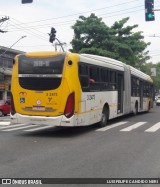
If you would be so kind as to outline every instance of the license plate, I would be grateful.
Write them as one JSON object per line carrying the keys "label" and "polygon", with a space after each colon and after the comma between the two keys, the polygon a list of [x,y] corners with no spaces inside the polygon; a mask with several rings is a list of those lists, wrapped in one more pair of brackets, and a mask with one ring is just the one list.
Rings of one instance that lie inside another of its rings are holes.
{"label": "license plate", "polygon": [[32,109],[36,111],[45,111],[45,107],[41,106],[33,106],[33,108]]}

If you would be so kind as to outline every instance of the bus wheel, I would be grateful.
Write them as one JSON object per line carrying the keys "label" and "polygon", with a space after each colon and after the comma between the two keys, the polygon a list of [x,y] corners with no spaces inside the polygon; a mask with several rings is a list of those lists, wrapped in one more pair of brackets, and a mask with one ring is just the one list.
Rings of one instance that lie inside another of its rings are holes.
{"label": "bus wheel", "polygon": [[105,127],[107,124],[109,116],[108,108],[104,107],[102,113],[101,120],[99,124],[100,127]]}

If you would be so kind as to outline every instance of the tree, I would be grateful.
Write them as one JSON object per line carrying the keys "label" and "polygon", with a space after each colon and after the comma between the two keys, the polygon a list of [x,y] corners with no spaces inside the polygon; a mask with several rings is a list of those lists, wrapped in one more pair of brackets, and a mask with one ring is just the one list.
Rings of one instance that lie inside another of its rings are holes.
{"label": "tree", "polygon": [[151,43],[146,43],[143,41],[144,37],[142,36],[142,32],[133,32],[132,30],[138,27],[138,25],[128,26],[124,26],[130,18],[124,18],[120,21],[116,21],[110,28],[102,21],[102,18],[98,18],[95,14],[92,14],[88,17],[80,16],[76,23],[72,27],[74,30],[74,37],[71,42],[72,46],[72,52],[82,53],[86,53],[104,56],[110,57],[121,61],[125,63],[133,66],[137,68],[141,68],[149,58],[148,51],[145,51],[146,47]]}

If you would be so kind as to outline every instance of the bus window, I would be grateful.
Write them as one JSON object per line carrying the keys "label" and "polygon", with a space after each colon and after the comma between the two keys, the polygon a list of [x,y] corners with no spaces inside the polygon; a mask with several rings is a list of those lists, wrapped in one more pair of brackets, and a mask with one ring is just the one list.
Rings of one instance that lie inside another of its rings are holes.
{"label": "bus window", "polygon": [[101,85],[101,90],[107,90],[108,88],[108,69],[106,68],[102,69],[101,69],[100,73]]}
{"label": "bus window", "polygon": [[79,77],[81,86],[83,91],[88,91],[89,87],[89,81],[88,70],[88,66],[86,64],[82,63],[80,63],[78,69],[79,67]]}
{"label": "bus window", "polygon": [[111,70],[110,73],[110,88],[111,90],[115,90],[116,88],[116,72]]}
{"label": "bus window", "polygon": [[62,72],[64,61],[64,55],[60,55],[55,57],[47,58],[35,58],[27,57],[23,55],[19,57],[19,74],[62,74]]}
{"label": "bus window", "polygon": [[98,68],[93,66],[94,67],[91,66],[89,70],[89,74],[90,78],[94,80],[96,82],[100,81],[99,80]]}
{"label": "bus window", "polygon": [[90,91],[95,91],[100,90],[99,74],[99,68],[96,66],[90,66],[89,69],[89,79],[93,81],[90,81]]}
{"label": "bus window", "polygon": [[53,57],[47,58],[49,57],[43,58],[39,58],[27,57],[23,55],[22,54],[19,58],[18,68],[19,74],[19,83],[22,88],[26,89],[39,91],[42,90],[49,90],[58,88],[60,86],[62,78],[62,73],[64,61],[64,55],[61,55]]}

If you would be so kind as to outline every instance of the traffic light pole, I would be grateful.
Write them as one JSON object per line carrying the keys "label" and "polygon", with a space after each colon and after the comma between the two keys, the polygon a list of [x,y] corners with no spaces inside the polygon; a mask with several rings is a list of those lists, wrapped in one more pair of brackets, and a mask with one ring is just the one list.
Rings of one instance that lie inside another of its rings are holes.
{"label": "traffic light pole", "polygon": [[56,31],[54,27],[52,27],[50,33],[49,32],[50,39],[49,37],[49,42],[53,43],[53,41],[57,40],[59,45],[60,45],[64,53],[64,49],[61,42],[57,39],[59,38],[56,38]]}
{"label": "traffic light pole", "polygon": [[[58,43],[61,47],[63,51],[64,52],[65,52],[62,44],[57,38],[55,38],[58,42]],[[55,45],[56,45],[56,44],[55,43]]]}

